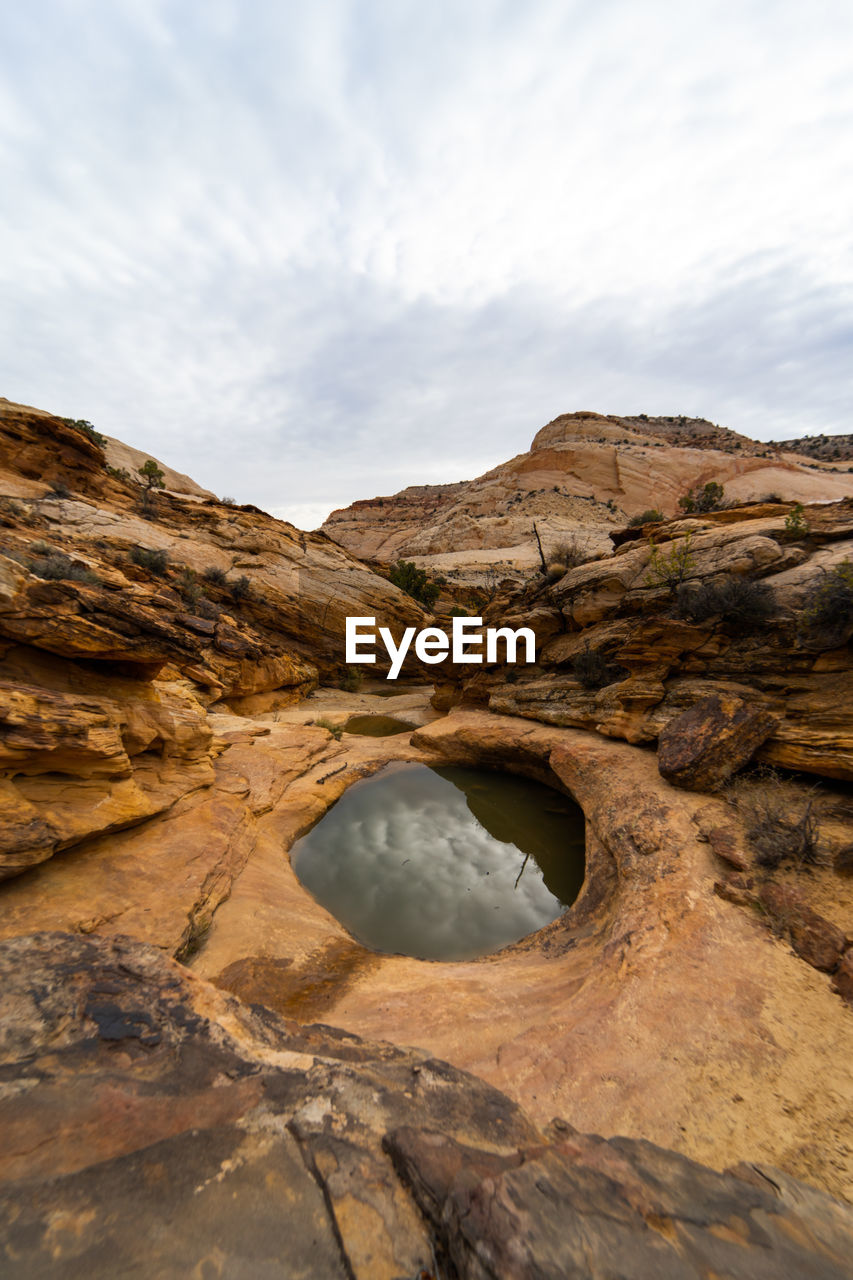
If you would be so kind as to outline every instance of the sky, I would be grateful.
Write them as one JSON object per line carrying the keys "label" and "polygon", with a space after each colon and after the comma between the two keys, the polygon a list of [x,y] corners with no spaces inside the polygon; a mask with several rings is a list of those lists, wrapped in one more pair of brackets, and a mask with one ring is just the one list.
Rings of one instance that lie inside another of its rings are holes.
{"label": "sky", "polygon": [[466,480],[525,450],[541,425],[570,410],[703,416],[761,440],[851,430],[851,352],[853,348],[853,4],[837,0],[420,0],[30,0],[0,13],[0,395],[93,424],[191,475],[205,486],[311,529],[335,507],[414,484]]}

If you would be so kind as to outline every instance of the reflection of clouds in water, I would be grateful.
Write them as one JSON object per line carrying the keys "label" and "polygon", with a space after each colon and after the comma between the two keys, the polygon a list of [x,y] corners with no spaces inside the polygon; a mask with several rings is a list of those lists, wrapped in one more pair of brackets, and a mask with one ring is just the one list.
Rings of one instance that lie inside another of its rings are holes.
{"label": "reflection of clouds in water", "polygon": [[515,846],[498,841],[474,819],[463,792],[424,766],[410,766],[364,782],[351,789],[313,830],[293,847],[293,865],[303,883],[356,937],[380,949],[439,959],[460,959],[493,951],[538,929],[558,915],[563,907],[545,885],[538,865],[530,858],[518,886],[514,888],[525,855]]}

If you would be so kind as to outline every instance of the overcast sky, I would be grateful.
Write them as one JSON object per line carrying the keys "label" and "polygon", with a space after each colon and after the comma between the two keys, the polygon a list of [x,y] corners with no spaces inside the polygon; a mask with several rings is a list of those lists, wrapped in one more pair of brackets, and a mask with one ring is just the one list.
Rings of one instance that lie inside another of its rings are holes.
{"label": "overcast sky", "polygon": [[312,527],[333,507],[416,483],[469,478],[527,448],[537,428],[573,409],[702,415],[762,439],[852,429],[853,4],[846,0],[265,0],[32,0],[3,6],[0,21],[0,394],[94,424],[188,472],[206,486]]}

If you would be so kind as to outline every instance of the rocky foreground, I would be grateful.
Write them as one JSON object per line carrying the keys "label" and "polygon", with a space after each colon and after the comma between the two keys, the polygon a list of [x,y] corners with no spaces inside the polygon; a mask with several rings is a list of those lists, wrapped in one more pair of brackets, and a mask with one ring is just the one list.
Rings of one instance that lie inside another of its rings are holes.
{"label": "rocky foreground", "polygon": [[386,1280],[418,1276],[514,1280],[631,1276],[633,1280],[722,1276],[757,1280],[808,1275],[816,1280],[846,1280],[853,1247],[853,1209],[770,1168],[747,1163],[721,1174],[646,1142],[590,1138],[558,1119],[543,1131],[503,1095],[471,1076],[424,1054],[365,1041],[325,1027],[303,1027],[219,993],[152,949],[124,939],[98,940],[39,933],[0,946],[0,1061],[4,1142],[0,1160],[0,1249],[8,1278],[149,1276],[310,1277]]}
{"label": "rocky foreground", "polygon": [[[253,509],[229,506],[165,468],[165,489],[146,495],[134,452],[48,415],[0,402],[0,869],[4,1134],[5,1275],[151,1274],[435,1276],[828,1275],[849,1274],[851,1212],[828,1196],[853,1202],[853,829],[849,565],[853,557],[853,502],[766,503],[631,528],[611,513],[606,556],[534,577],[487,609],[494,623],[532,627],[537,638],[535,665],[429,669],[438,682],[389,698],[339,688],[344,616],[374,615],[394,631],[429,620],[416,604],[322,535],[306,535]],[[529,939],[476,962],[437,964],[363,948],[300,887],[286,855],[292,843],[353,783],[394,761],[477,764],[527,774],[575,796],[587,816],[587,875],[581,897],[565,915]],[[749,825],[766,797],[757,762],[782,770],[771,786],[773,818],[808,835],[809,857],[769,864]],[[350,713],[394,713],[419,726],[414,734],[372,739],[339,734]],[[762,459],[711,431],[698,453],[727,456],[748,476]],[[687,448],[678,423],[642,448]],[[846,474],[804,468],[805,480],[850,484]],[[839,586],[827,618],[815,587]]]}

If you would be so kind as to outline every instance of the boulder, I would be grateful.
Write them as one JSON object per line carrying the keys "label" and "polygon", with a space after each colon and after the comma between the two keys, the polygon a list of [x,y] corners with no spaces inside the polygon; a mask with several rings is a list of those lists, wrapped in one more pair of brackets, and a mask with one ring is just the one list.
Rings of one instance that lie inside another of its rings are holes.
{"label": "boulder", "polygon": [[753,705],[742,699],[724,694],[713,694],[669,722],[660,735],[658,750],[658,765],[661,775],[673,785],[696,791],[716,791],[739,769],[745,765],[773,731],[777,722],[775,717],[763,707]]}

